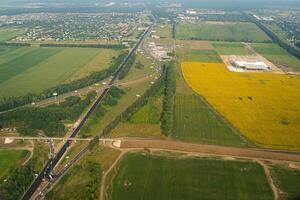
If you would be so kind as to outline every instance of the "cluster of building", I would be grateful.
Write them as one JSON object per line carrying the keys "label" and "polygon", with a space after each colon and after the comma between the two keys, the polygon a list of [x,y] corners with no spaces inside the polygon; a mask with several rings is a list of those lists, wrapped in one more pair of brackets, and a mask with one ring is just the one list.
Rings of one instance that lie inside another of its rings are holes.
{"label": "cluster of building", "polygon": [[14,39],[14,41],[20,42],[35,41],[44,41],[89,40],[121,40],[130,36],[137,32],[139,27],[143,27],[147,25],[149,18],[147,13],[107,13],[103,14],[95,13],[90,14],[84,13],[44,13],[40,14],[29,14],[6,17],[2,17],[0,20],[0,24],[5,22],[6,24],[19,25],[20,28],[27,28],[27,33]]}
{"label": "cluster of building", "polygon": [[147,48],[150,50],[150,54],[156,59],[160,61],[167,60],[171,60],[172,58],[172,56],[170,56],[170,52],[167,48],[160,45],[156,45],[155,42],[150,42],[147,44]]}

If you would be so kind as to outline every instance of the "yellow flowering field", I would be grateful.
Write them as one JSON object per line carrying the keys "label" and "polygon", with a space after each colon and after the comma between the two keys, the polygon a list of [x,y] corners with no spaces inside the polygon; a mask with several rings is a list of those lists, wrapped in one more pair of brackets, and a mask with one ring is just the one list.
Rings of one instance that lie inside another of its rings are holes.
{"label": "yellow flowering field", "polygon": [[231,72],[227,70],[225,65],[220,63],[183,62],[181,66],[184,77],[191,88],[199,94],[205,97],[208,102],[250,141],[259,146],[279,149],[300,150],[300,77],[288,75],[267,73],[241,73]]}

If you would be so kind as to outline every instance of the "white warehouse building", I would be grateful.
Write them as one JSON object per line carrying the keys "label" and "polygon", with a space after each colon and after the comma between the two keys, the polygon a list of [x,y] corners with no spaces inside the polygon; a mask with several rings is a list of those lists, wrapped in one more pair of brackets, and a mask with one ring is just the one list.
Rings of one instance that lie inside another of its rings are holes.
{"label": "white warehouse building", "polygon": [[242,61],[234,61],[230,63],[232,64],[232,66],[239,69],[247,70],[251,70],[268,71],[272,69],[268,66],[268,65],[263,62],[258,62],[260,61],[256,62]]}

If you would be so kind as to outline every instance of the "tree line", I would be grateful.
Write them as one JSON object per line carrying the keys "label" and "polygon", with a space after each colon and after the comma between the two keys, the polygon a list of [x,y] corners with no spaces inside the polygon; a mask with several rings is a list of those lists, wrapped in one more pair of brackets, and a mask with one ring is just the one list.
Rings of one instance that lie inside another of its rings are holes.
{"label": "tree line", "polygon": [[118,49],[122,49],[126,48],[124,45],[120,44],[75,44],[53,43],[43,43],[45,44],[40,44],[40,47],[60,47],[77,48],[101,48]]}
{"label": "tree line", "polygon": [[174,62],[170,62],[166,68],[166,75],[164,81],[164,91],[163,104],[163,108],[161,120],[161,125],[162,133],[167,136],[171,134],[173,129],[173,117],[174,107],[174,103],[176,88],[176,75],[175,66]]}
{"label": "tree line", "polygon": [[30,47],[31,45],[32,44],[26,43],[12,43],[4,42],[0,42],[0,46],[4,46],[17,47]]}
{"label": "tree line", "polygon": [[91,92],[83,99],[73,96],[66,98],[66,100],[59,105],[52,105],[45,107],[24,107],[11,111],[0,114],[0,127],[17,127],[17,131],[22,135],[29,136],[36,135],[41,132],[49,137],[58,136],[63,136],[66,131],[63,120],[67,120],[73,122],[77,119],[87,106],[91,104],[96,95],[96,92]]}
{"label": "tree line", "polygon": [[128,121],[134,113],[136,113],[142,106],[146,105],[150,97],[154,95],[162,86],[165,75],[165,68],[163,65],[163,71],[161,77],[148,89],[147,89],[145,93],[140,97],[131,105],[123,112],[119,115],[104,128],[102,132],[101,136],[108,137],[111,132],[120,122]]}
{"label": "tree line", "polygon": [[[80,132],[80,135],[85,138],[93,135],[91,133],[92,131],[91,127],[95,124],[100,122],[98,121],[106,114],[109,109],[110,108],[118,104],[118,103],[121,98],[125,93],[125,91],[124,90],[114,86],[112,87],[111,87],[104,99],[102,103],[94,110],[94,112],[88,120],[87,122],[82,128]],[[90,149],[94,147],[97,140],[98,139],[95,139],[91,141],[90,145]]]}
{"label": "tree line", "polygon": [[280,46],[285,49],[290,53],[295,56],[299,59],[300,59],[300,50],[283,39],[282,39],[278,36],[272,31],[259,21],[255,19],[255,18],[250,15],[247,15],[250,21],[251,21],[257,25],[260,28],[276,43]]}
{"label": "tree line", "polygon": [[118,57],[114,58],[112,63],[110,67],[104,70],[98,72],[94,72],[91,74],[81,79],[75,80],[69,83],[62,84],[52,88],[46,90],[38,94],[31,94],[31,93],[24,96],[18,97],[9,97],[0,99],[0,111],[3,111],[11,109],[28,104],[33,102],[38,101],[52,97],[53,97],[53,93],[63,94],[69,92],[85,87],[89,86],[102,80],[114,74],[117,70],[120,64],[124,59],[128,53],[127,51],[118,56]]}
{"label": "tree line", "polygon": [[118,78],[119,80],[123,80],[130,70],[133,64],[135,63],[136,59],[136,54],[133,54],[129,59],[127,63],[125,65],[122,70],[119,74]]}

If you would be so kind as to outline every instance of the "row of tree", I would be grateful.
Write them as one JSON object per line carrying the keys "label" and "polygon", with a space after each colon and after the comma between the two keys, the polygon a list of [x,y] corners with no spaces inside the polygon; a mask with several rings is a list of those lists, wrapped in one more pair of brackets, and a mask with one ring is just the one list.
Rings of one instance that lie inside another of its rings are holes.
{"label": "row of tree", "polygon": [[133,54],[129,59],[127,63],[125,65],[122,70],[119,74],[118,79],[120,80],[124,79],[126,75],[127,75],[131,68],[134,63],[135,63],[136,59],[136,54]]}
{"label": "row of tree", "polygon": [[40,44],[40,47],[60,47],[77,48],[101,48],[118,49],[122,49],[127,48],[124,45],[120,44],[76,44],[60,43],[43,43],[45,44]]}
{"label": "row of tree", "polygon": [[0,99],[0,112],[3,111],[11,109],[28,104],[33,102],[42,100],[48,98],[53,97],[53,93],[63,94],[69,92],[85,87],[89,86],[102,80],[112,75],[116,72],[119,67],[120,64],[124,59],[128,53],[127,51],[114,58],[114,59],[110,67],[104,70],[97,72],[95,72],[91,74],[84,78],[72,81],[72,82],[59,85],[50,89],[48,89],[44,91],[39,94],[28,94],[24,96],[18,97],[12,97],[4,98]]}
{"label": "row of tree", "polygon": [[167,136],[171,134],[173,129],[173,117],[174,107],[174,103],[176,88],[176,75],[175,66],[174,62],[170,62],[167,67],[166,70],[166,76],[164,80],[164,89],[163,108],[161,121],[161,125],[162,133]]}
{"label": "row of tree", "polygon": [[136,113],[142,106],[146,105],[150,97],[157,93],[161,87],[162,87],[165,76],[165,67],[163,67],[163,70],[162,75],[146,92],[140,97],[130,106],[123,112],[119,115],[104,128],[101,135],[107,137],[116,126],[121,122],[128,121],[134,113]]}
{"label": "row of tree", "polygon": [[256,25],[260,28],[276,43],[280,46],[285,49],[290,53],[300,59],[300,50],[283,39],[282,39],[272,31],[259,21],[250,15],[248,15],[249,20],[256,24]]}
{"label": "row of tree", "polygon": [[0,114],[0,127],[17,127],[18,132],[23,135],[36,135],[41,132],[50,137],[57,136],[61,136],[65,134],[66,129],[64,125],[63,120],[68,120],[73,122],[77,119],[87,106],[91,104],[96,95],[96,92],[91,92],[83,99],[73,96],[66,98],[65,102],[64,102],[59,105],[51,105],[47,107],[25,107],[21,108],[11,111]]}
{"label": "row of tree", "polygon": [[4,42],[0,42],[0,46],[4,46],[15,47],[28,47],[32,45],[28,43],[12,43]]}
{"label": "row of tree", "polygon": [[[91,127],[95,125],[93,124],[99,123],[99,120],[106,114],[109,109],[110,108],[118,104],[118,103],[121,98],[125,93],[125,91],[121,89],[114,86],[113,85],[105,97],[102,103],[95,109],[93,114],[90,117],[87,122],[82,128],[80,132],[80,135],[83,137],[88,137],[93,136]],[[95,141],[93,140],[90,145],[91,145],[91,149],[95,144],[94,143]]]}

